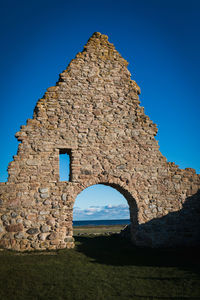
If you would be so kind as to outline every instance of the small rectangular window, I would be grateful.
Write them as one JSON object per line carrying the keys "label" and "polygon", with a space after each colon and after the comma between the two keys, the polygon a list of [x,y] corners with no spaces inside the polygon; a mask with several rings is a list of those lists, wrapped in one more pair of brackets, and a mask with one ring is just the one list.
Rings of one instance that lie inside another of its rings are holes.
{"label": "small rectangular window", "polygon": [[71,150],[69,149],[60,149],[59,152],[59,169],[60,181],[71,181]]}

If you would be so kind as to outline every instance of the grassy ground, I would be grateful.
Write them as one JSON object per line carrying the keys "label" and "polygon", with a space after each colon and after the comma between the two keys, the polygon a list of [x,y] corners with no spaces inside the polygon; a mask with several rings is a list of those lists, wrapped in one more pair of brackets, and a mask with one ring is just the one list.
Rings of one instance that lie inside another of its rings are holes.
{"label": "grassy ground", "polygon": [[11,300],[28,299],[47,300],[51,299],[58,300],[64,299],[75,300],[87,300],[148,299],[186,299],[190,300],[195,299],[200,299],[200,286],[199,249],[153,250],[136,248],[126,241],[121,239],[118,235],[108,236],[85,236],[76,236],[76,248],[69,250],[62,250],[50,252],[45,252],[25,253],[21,254],[8,251],[4,251],[0,252],[0,300]]}
{"label": "grassy ground", "polygon": [[84,234],[97,234],[114,233],[118,233],[126,226],[124,225],[110,225],[108,226],[100,225],[98,226],[80,226],[74,227],[74,236],[76,236]]}

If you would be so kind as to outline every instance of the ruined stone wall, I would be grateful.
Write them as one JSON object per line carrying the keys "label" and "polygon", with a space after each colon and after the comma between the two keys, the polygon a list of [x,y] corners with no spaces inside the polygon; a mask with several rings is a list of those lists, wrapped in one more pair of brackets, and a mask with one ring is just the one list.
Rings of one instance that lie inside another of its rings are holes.
{"label": "ruined stone wall", "polygon": [[[192,169],[181,170],[175,164],[167,162],[165,157],[160,153],[158,143],[155,137],[157,130],[156,126],[144,113],[144,109],[140,106],[139,97],[140,90],[136,83],[130,77],[130,73],[127,68],[128,64],[115,49],[106,36],[96,32],[89,40],[82,52],[73,59],[65,71],[61,74],[56,86],[48,88],[43,98],[39,100],[35,108],[33,119],[28,119],[26,123],[16,135],[20,142],[17,154],[9,165],[8,170],[9,177],[7,183],[0,183],[0,213],[1,217],[0,226],[0,247],[18,250],[50,249],[69,248],[74,246],[72,225],[73,205],[77,195],[85,188],[94,184],[103,183],[114,187],[124,195],[128,202],[130,210],[132,241],[138,245],[155,247],[169,245],[177,245],[176,239],[172,238],[172,225],[183,235],[178,244],[197,243],[197,234],[186,235],[183,226],[177,226],[178,222],[175,217],[170,224],[162,218],[174,212],[181,211],[186,200],[197,193],[200,185],[200,176]],[[59,182],[59,151],[71,150],[71,172],[70,181]],[[155,224],[152,220],[165,225],[164,229],[168,239],[164,238],[162,232],[155,230]]]}

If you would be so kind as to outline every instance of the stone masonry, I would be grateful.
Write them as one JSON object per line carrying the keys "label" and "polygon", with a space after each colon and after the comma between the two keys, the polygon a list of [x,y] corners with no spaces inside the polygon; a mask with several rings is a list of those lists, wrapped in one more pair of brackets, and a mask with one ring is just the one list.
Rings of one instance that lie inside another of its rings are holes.
{"label": "stone masonry", "polygon": [[[98,33],[94,33],[85,46],[83,51],[77,54],[60,77],[55,86],[48,88],[43,98],[37,102],[34,112],[33,119],[28,119],[26,124],[16,134],[16,138],[20,141],[17,153],[8,167],[8,181],[0,184],[0,247],[19,251],[70,248],[74,246],[72,222],[74,201],[79,193],[86,188],[95,184],[104,184],[115,188],[125,196],[130,208],[131,232],[131,239],[136,245],[155,247],[185,245],[195,245],[199,243],[199,199],[200,175],[196,174],[195,170],[188,168],[184,170],[180,169],[173,163],[169,163],[161,153],[156,139],[157,127],[144,112],[139,100],[140,89],[135,81],[131,80],[130,73],[127,68],[128,64],[108,41],[108,36]],[[69,181],[59,182],[59,153],[68,152],[71,156],[71,172]]]}

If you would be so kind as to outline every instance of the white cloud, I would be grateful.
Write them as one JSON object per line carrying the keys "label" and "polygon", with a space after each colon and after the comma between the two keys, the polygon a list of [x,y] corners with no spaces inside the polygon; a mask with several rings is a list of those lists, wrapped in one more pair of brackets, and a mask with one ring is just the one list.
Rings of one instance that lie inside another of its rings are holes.
{"label": "white cloud", "polygon": [[74,216],[74,220],[96,220],[101,219],[99,220],[108,219],[126,219],[130,218],[129,208],[128,205],[123,204],[117,205],[113,205],[109,204],[105,206],[91,206],[86,209],[82,209],[78,207],[75,207],[74,210],[73,214]]}
{"label": "white cloud", "polygon": [[86,215],[93,215],[93,212],[85,212]]}

